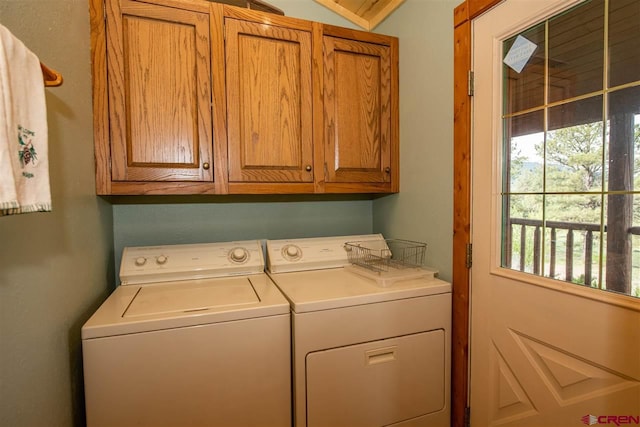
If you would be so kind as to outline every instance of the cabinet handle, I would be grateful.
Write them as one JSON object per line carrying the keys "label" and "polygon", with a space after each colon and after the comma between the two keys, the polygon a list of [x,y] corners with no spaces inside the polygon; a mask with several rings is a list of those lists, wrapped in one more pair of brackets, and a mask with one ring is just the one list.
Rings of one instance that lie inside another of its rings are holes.
{"label": "cabinet handle", "polygon": [[312,169],[313,168],[309,165],[308,164],[305,168],[307,172],[310,172]]}
{"label": "cabinet handle", "polygon": [[385,173],[389,174],[391,169],[389,168],[391,167],[386,167],[384,171],[385,171]]}
{"label": "cabinet handle", "polygon": [[203,169],[205,170],[209,170],[210,166],[211,165],[207,162],[203,163]]}

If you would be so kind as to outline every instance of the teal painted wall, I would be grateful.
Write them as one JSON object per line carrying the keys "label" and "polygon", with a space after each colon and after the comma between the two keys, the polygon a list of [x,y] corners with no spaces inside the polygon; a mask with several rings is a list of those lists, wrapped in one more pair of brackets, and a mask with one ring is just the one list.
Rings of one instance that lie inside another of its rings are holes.
{"label": "teal painted wall", "polygon": [[453,203],[453,10],[461,0],[406,0],[398,9],[377,27],[374,31],[399,37],[400,51],[400,194],[373,200],[373,230],[387,236],[427,242],[426,264],[439,269],[441,278],[450,281],[452,266]]}
{"label": "teal painted wall", "polygon": [[84,422],[80,328],[113,286],[112,210],[109,204],[95,196],[88,7],[87,1],[69,0],[0,1],[0,22],[17,36],[45,63],[63,74],[65,83],[60,87],[45,89],[48,114],[50,170],[53,211],[49,213],[34,213],[0,218],[0,427],[59,427],[82,426]]}

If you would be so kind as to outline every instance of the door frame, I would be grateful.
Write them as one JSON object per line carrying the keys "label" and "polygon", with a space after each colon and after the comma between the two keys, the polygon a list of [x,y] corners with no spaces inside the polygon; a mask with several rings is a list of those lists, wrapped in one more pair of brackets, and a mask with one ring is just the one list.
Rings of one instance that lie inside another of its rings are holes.
{"label": "door frame", "polygon": [[451,427],[464,427],[466,410],[468,399],[469,375],[469,364],[470,298],[471,224],[471,112],[470,77],[472,53],[471,32],[472,20],[504,0],[466,0],[454,9],[454,116],[453,155],[454,159],[453,202],[453,252],[452,275],[452,346],[451,399]]}

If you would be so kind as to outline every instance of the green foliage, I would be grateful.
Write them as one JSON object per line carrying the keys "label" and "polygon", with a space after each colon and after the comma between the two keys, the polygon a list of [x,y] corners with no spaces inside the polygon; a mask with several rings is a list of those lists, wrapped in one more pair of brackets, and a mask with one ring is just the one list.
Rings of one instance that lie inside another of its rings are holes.
{"label": "green foliage", "polygon": [[602,175],[603,147],[603,134],[601,121],[556,130],[549,133],[546,143],[546,152],[542,152],[544,147],[540,146],[536,147],[540,155],[544,154],[547,160],[548,172],[548,187],[558,187],[557,191],[567,191],[588,192],[600,187]]}
{"label": "green foliage", "polygon": [[[546,196],[546,218],[551,220],[586,223],[600,223],[603,196],[598,194],[602,188],[604,151],[602,122],[596,122],[564,128],[549,132],[546,141],[535,142],[535,152],[541,158],[546,159],[546,164],[527,162],[527,158],[512,147],[510,177],[511,192],[526,193],[556,192],[561,193],[584,193],[576,196]],[[512,217],[542,219],[542,199],[531,196],[513,196],[510,208]],[[640,189],[640,124],[635,124],[635,132],[634,189]],[[640,223],[640,197],[635,198],[634,220]]]}

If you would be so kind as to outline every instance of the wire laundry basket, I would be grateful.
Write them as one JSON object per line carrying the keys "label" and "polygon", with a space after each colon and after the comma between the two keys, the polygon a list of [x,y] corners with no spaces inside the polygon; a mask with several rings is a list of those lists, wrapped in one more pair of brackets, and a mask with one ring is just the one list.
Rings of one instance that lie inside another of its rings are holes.
{"label": "wire laundry basket", "polygon": [[359,266],[375,272],[386,272],[411,268],[419,268],[423,265],[427,244],[408,240],[394,239],[387,239],[383,240],[347,242],[345,246],[348,256],[349,263]]}

